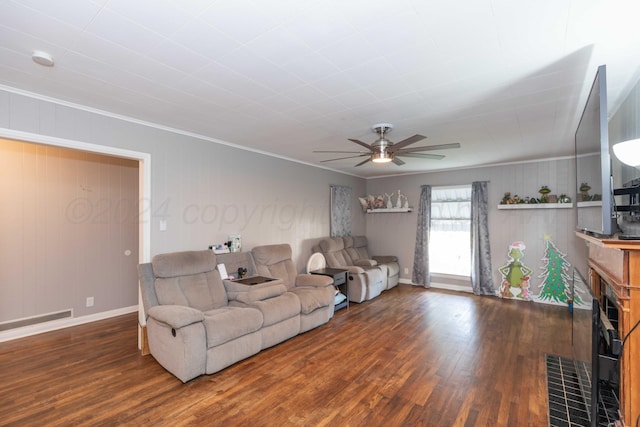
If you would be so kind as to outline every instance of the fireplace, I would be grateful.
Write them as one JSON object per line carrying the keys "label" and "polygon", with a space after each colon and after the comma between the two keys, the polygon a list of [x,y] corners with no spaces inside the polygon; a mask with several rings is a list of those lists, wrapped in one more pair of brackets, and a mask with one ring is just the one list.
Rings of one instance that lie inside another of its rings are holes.
{"label": "fireplace", "polygon": [[[599,298],[594,294],[584,278],[576,268],[573,279],[571,294],[573,298],[572,317],[572,347],[574,359],[576,380],[579,391],[580,400],[584,406],[590,426],[597,426],[605,420],[605,425],[617,418],[619,406],[618,401],[620,382],[620,368],[618,359],[621,352],[621,342],[617,333],[618,311],[614,301],[607,297],[605,293],[601,293]],[[603,289],[600,283],[596,289]]]}

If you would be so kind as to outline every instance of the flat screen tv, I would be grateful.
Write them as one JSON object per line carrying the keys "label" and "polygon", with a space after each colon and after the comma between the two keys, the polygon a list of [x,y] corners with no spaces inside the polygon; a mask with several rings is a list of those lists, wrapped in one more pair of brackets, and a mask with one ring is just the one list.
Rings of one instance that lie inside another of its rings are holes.
{"label": "flat screen tv", "polygon": [[579,123],[575,133],[576,183],[577,229],[584,232],[598,236],[611,236],[616,232],[617,228],[614,211],[614,201],[611,172],[611,157],[609,145],[607,107],[606,65],[600,65],[598,69]]}

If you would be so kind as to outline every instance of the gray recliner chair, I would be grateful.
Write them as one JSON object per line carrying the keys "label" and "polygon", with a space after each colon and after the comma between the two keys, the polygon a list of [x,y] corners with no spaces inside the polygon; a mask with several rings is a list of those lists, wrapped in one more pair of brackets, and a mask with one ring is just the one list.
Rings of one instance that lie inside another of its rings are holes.
{"label": "gray recliner chair", "polygon": [[390,289],[394,287],[399,283],[400,268],[397,256],[371,256],[368,249],[368,240],[366,236],[355,236],[351,237],[343,237],[345,244],[345,248],[352,260],[357,265],[358,260],[374,260],[381,269],[386,277],[386,289]]}
{"label": "gray recliner chair", "polygon": [[251,251],[257,274],[264,276],[282,279],[288,291],[298,296],[301,305],[300,322],[300,332],[306,332],[329,321],[334,313],[335,291],[332,278],[326,276],[307,274],[298,274],[293,263],[291,247],[287,244],[274,244],[254,247]]}
{"label": "gray recliner chair", "polygon": [[339,268],[348,270],[348,292],[350,301],[358,303],[372,299],[381,294],[382,291],[386,289],[387,283],[387,271],[378,267],[376,261],[368,259],[362,259],[352,260],[345,247],[344,240],[342,237],[323,238],[314,249],[323,254],[329,267],[335,268]]}

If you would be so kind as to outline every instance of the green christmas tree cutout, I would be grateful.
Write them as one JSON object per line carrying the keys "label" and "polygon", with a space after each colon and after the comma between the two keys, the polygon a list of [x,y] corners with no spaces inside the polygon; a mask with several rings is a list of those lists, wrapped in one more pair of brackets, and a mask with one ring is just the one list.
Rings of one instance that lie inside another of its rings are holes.
{"label": "green christmas tree cutout", "polygon": [[[542,274],[538,276],[542,281],[537,299],[541,302],[546,302],[554,304],[568,304],[571,297],[570,285],[570,278],[568,274],[570,264],[566,259],[566,254],[560,252],[550,238],[545,238],[546,244],[545,254],[543,260],[544,266],[541,268],[544,270]],[[579,296],[575,294],[574,299],[574,304],[581,304],[582,302]]]}

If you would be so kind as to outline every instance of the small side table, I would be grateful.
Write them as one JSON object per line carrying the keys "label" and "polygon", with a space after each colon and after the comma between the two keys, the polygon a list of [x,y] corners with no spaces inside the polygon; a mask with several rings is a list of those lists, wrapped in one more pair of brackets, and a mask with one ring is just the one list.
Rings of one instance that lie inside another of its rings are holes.
{"label": "small side table", "polygon": [[339,310],[343,308],[348,308],[349,304],[348,285],[347,280],[347,276],[348,270],[335,268],[327,268],[329,267],[311,271],[310,270],[310,274],[314,274],[327,276],[332,277],[335,286],[340,292],[346,296],[346,298],[342,303],[336,304],[334,309],[335,311]]}

